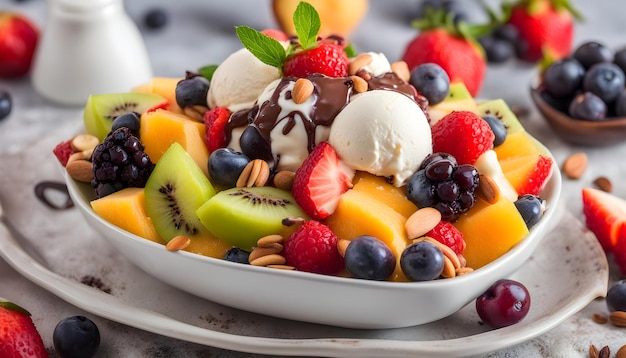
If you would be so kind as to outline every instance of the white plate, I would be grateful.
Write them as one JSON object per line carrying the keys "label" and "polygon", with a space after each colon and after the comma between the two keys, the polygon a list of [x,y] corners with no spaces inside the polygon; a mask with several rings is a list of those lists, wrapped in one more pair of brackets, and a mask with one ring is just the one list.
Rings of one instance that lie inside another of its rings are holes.
{"label": "white plate", "polygon": [[[93,289],[50,270],[30,258],[6,230],[4,226],[0,225],[0,256],[25,277],[68,302],[89,312],[136,328],[183,340],[238,351],[291,356],[385,357],[413,357],[417,356],[444,357],[482,354],[520,343],[543,334],[583,308],[597,297],[605,296],[608,277],[608,265],[603,252],[594,236],[588,232],[580,222],[570,214],[565,214],[559,225],[541,242],[526,264],[510,277],[525,284],[531,293],[532,303],[530,312],[526,319],[516,325],[494,330],[480,324],[472,303],[445,319],[428,324],[401,329],[383,330],[355,330],[308,324],[234,311],[191,296],[176,290],[166,293],[167,286],[159,287],[165,299],[185,299],[188,304],[184,307],[174,307],[166,304],[156,305],[145,298],[146,285],[161,285],[149,276],[114,258],[109,258],[111,264],[126,268],[125,277],[133,277],[133,281],[127,281],[123,299]],[[204,314],[214,310],[230,318],[228,327],[218,325],[208,329],[206,320],[181,319],[193,315]],[[137,287],[131,287],[131,282],[135,282]],[[177,316],[178,321],[167,316]]]}

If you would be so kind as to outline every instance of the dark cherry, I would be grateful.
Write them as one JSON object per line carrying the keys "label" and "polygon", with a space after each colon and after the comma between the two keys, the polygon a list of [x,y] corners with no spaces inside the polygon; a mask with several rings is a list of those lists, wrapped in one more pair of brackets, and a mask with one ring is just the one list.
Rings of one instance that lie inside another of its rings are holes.
{"label": "dark cherry", "polygon": [[508,279],[503,279],[496,282],[481,295],[476,300],[476,310],[481,320],[490,326],[495,328],[499,328],[512,325],[519,322],[526,317],[530,308],[531,300],[530,294],[525,286],[519,282]]}

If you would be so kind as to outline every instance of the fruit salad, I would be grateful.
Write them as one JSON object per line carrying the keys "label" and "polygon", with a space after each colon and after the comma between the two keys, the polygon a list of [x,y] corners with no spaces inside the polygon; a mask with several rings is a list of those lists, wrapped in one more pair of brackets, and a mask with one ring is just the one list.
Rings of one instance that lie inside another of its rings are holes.
{"label": "fruit salad", "polygon": [[163,245],[170,251],[184,250],[237,263],[371,280],[422,281],[449,278],[470,273],[503,255],[529,234],[529,229],[539,221],[546,206],[540,195],[552,171],[553,160],[546,148],[528,134],[503,100],[476,101],[462,82],[451,81],[444,69],[429,62],[410,71],[404,61],[391,63],[383,53],[355,52],[346,39],[334,35],[318,38],[319,18],[312,6],[301,2],[293,15],[297,37],[240,26],[235,29],[243,47],[216,66],[208,66],[177,79],[157,78],[126,93],[91,95],[84,109],[85,132],[58,145],[54,151],[70,177],[94,188],[91,207],[103,219],[131,233]]}

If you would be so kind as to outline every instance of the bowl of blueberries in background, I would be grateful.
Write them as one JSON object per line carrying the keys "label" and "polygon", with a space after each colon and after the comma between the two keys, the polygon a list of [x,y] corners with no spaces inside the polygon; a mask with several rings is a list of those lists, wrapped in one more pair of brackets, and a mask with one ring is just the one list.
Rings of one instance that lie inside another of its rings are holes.
{"label": "bowl of blueberries in background", "polygon": [[598,42],[590,41],[579,45],[570,56],[553,62],[540,72],[539,76],[531,84],[531,97],[540,112],[557,135],[571,144],[587,146],[604,146],[616,144],[626,140],[626,90],[625,83],[626,61],[626,48],[614,51]]}

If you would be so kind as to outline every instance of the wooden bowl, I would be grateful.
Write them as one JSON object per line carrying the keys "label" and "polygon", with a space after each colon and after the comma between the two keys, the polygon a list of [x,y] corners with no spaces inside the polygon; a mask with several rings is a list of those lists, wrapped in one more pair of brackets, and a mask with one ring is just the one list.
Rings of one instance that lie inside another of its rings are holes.
{"label": "wooden bowl", "polygon": [[533,102],[556,134],[566,141],[572,144],[586,146],[607,146],[617,144],[626,140],[626,117],[617,117],[611,118],[601,121],[590,121],[577,119],[573,118],[553,107],[542,97],[537,85],[531,85],[530,91]]}

